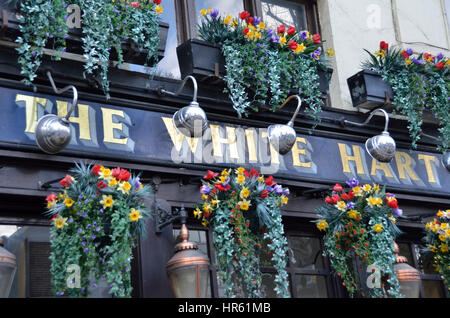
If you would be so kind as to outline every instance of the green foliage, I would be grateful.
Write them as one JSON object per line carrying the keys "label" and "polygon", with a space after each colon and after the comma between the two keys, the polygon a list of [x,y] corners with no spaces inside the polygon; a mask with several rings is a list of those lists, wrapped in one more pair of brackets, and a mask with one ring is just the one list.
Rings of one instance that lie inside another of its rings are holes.
{"label": "green foliage", "polygon": [[434,265],[441,276],[446,286],[450,291],[450,254],[449,250],[450,240],[450,229],[449,225],[450,215],[450,210],[441,210],[436,214],[436,218],[426,224],[425,229],[425,236],[422,240],[426,243],[426,248],[425,252],[433,258]]}
{"label": "green foliage", "polygon": [[[74,0],[71,4],[78,5],[82,12],[82,38],[85,63],[85,70],[84,75],[100,76],[102,87],[106,96],[109,97],[108,69],[110,65],[110,55],[113,48],[117,53],[119,67],[123,62],[123,56],[122,43],[130,38],[139,50],[148,50],[146,62],[156,63],[159,43],[159,18],[156,5],[150,0],[139,1],[139,6],[131,5],[130,1],[90,0]],[[65,40],[68,36],[67,17],[67,4],[62,0],[49,1],[45,0],[22,0],[20,4],[21,17],[20,22],[21,36],[17,38],[16,42],[22,45],[17,49],[19,56],[18,62],[21,66],[21,73],[25,76],[24,83],[31,85],[41,64],[43,56],[43,50],[47,44],[51,44],[53,49],[64,52],[66,48]]]}
{"label": "green foliage", "polygon": [[210,225],[212,230],[217,260],[216,266],[218,275],[225,287],[225,296],[231,298],[236,297],[236,291],[250,298],[261,298],[262,273],[260,271],[260,257],[262,253],[271,255],[271,259],[277,272],[275,276],[275,290],[278,296],[285,298],[290,297],[288,276],[286,271],[288,248],[281,217],[281,206],[287,203],[287,196],[290,191],[274,183],[272,176],[266,179],[253,169],[249,172],[242,168],[234,170],[225,170],[220,174],[209,171],[201,188],[203,203],[197,207],[193,214],[201,220],[204,226]]}
{"label": "green foliage", "polygon": [[[143,186],[137,176],[131,176],[126,170],[118,168],[111,170],[99,165],[93,167],[78,163],[60,183],[64,186],[63,192],[58,195],[52,194],[47,197],[48,214],[52,216],[53,227],[50,232],[51,250],[50,258],[51,264],[52,285],[56,296],[85,297],[89,295],[90,289],[95,287],[100,278],[106,279],[109,287],[109,293],[117,297],[131,297],[132,288],[130,275],[132,255],[132,249],[138,236],[144,234],[144,227],[146,220],[150,215],[149,211],[144,207],[144,200],[152,194],[151,186]],[[76,286],[78,279],[70,268],[75,265],[80,269],[79,281],[80,285]]]}
{"label": "green foliage", "polygon": [[439,124],[438,132],[440,133],[437,150],[445,153],[449,147],[450,137],[450,110],[449,101],[450,79],[450,63],[448,59],[441,54],[435,57],[425,53],[416,53],[411,50],[402,51],[398,49],[388,49],[378,51],[373,54],[366,50],[370,57],[369,60],[363,63],[363,67],[374,71],[381,75],[383,79],[392,87],[394,94],[394,99],[392,103],[396,112],[406,116],[409,123],[408,127],[412,142],[412,147],[416,148],[422,132],[423,116],[425,110],[430,110]]}
{"label": "green foliage", "polygon": [[[357,180],[353,179],[346,183],[351,187],[347,190],[338,184],[334,187],[332,195],[326,198],[326,204],[317,208],[318,218],[315,222],[319,230],[325,230],[324,243],[324,256],[329,257],[332,268],[342,280],[343,284],[351,296],[360,295],[364,297],[402,297],[399,292],[400,288],[394,268],[395,261],[394,246],[395,238],[402,233],[396,225],[395,215],[400,214],[395,196],[386,192],[384,188],[380,189],[378,185],[368,185],[361,186]],[[362,278],[365,269],[363,265],[355,269],[356,259],[366,266],[377,266],[381,277],[386,279],[379,287],[375,286],[372,288],[366,285],[366,279]]]}
{"label": "green foliage", "polygon": [[239,117],[248,116],[250,111],[258,112],[261,107],[275,111],[280,108],[281,104],[291,95],[302,94],[307,105],[307,113],[319,122],[322,104],[318,71],[326,69],[326,63],[319,58],[322,53],[321,41],[313,40],[307,31],[293,33],[285,31],[279,34],[271,28],[267,28],[263,22],[253,23],[239,19],[233,19],[229,16],[224,18],[215,15],[214,11],[203,11],[204,19],[198,27],[200,37],[205,40],[221,47],[225,60],[226,74],[224,78],[227,85],[225,90],[228,94]]}

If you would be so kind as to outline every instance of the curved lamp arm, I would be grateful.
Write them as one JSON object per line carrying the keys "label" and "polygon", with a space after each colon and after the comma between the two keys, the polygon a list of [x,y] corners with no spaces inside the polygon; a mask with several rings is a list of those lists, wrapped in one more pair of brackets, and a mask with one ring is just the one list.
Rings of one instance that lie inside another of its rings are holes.
{"label": "curved lamp arm", "polygon": [[62,89],[58,89],[55,84],[52,75],[50,71],[47,71],[47,76],[49,79],[53,89],[56,94],[61,94],[65,92],[70,89],[72,89],[73,93],[73,98],[70,109],[68,111],[66,116],[65,117],[66,120],[70,120],[69,119],[75,108],[78,102],[78,92],[75,86],[71,85],[67,86]]}
{"label": "curved lamp arm", "polygon": [[385,116],[385,123],[384,132],[388,132],[389,119],[389,115],[388,114],[384,109],[379,108],[372,111],[366,121],[362,123],[358,123],[346,120],[344,120],[342,121],[343,125],[349,124],[360,127],[365,126],[372,118],[376,112],[383,112]]}
{"label": "curved lamp arm", "polygon": [[193,102],[197,102],[197,95],[198,87],[196,79],[192,76],[190,75],[185,77],[180,87],[176,93],[171,92],[163,89],[160,89],[160,92],[164,94],[167,94],[173,96],[178,96],[182,91],[186,83],[189,79],[193,82],[194,89]]}
{"label": "curved lamp arm", "polygon": [[289,101],[295,98],[298,100],[298,104],[296,109],[292,118],[287,124],[289,126],[293,128],[295,120],[300,110],[302,102],[301,98],[297,95],[291,95],[293,96],[289,96],[286,100],[280,107],[281,108],[285,106]]}

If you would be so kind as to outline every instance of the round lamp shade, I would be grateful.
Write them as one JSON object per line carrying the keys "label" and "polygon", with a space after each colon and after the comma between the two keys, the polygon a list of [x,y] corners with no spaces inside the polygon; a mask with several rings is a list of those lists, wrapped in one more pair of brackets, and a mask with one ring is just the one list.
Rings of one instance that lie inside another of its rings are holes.
{"label": "round lamp shade", "polygon": [[291,150],[294,145],[296,141],[296,132],[292,127],[288,125],[284,125],[276,124],[277,125],[272,125],[268,127],[268,137],[269,141],[274,148],[282,155],[287,154]]}
{"label": "round lamp shade", "polygon": [[72,136],[72,132],[68,121],[53,114],[42,116],[37,123],[35,133],[36,138],[36,142],[40,149],[45,152],[49,154],[55,154],[61,151],[70,143]]}
{"label": "round lamp shade", "polygon": [[201,137],[207,128],[208,124],[207,116],[206,115],[202,108],[200,108],[198,102],[193,102],[188,106],[184,107],[176,112],[173,117],[173,122],[176,128],[184,135],[188,137],[192,137],[196,138]]}
{"label": "round lamp shade", "polygon": [[387,163],[391,161],[395,155],[396,146],[395,140],[391,137],[387,131],[385,131],[381,134],[370,138],[366,141],[366,149],[370,156],[380,162]]}

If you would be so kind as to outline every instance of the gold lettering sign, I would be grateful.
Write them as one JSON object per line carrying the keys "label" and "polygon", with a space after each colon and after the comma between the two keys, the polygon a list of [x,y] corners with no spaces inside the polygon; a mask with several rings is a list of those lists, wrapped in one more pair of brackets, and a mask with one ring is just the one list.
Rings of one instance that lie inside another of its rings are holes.
{"label": "gold lettering sign", "polygon": [[391,171],[387,163],[383,163],[379,162],[375,159],[372,159],[372,165],[371,172],[371,176],[375,176],[377,175],[376,173],[378,170],[383,171],[385,176],[389,178],[393,178],[392,172]]}
{"label": "gold lettering sign", "polygon": [[222,144],[228,145],[229,147],[230,158],[235,159],[239,159],[239,155],[237,145],[236,128],[232,127],[226,127],[226,135],[227,135],[226,139],[220,136],[220,126],[211,124],[210,126],[212,139],[213,149],[214,156],[222,158],[223,156],[222,148]]}
{"label": "gold lettering sign", "polygon": [[362,158],[360,150],[360,147],[356,145],[352,145],[352,149],[354,154],[353,156],[347,154],[347,145],[342,143],[338,143],[338,145],[342,162],[343,172],[346,173],[351,173],[350,165],[349,162],[351,161],[355,162],[357,170],[357,174],[362,175],[366,174],[365,173],[364,167],[363,165]]}
{"label": "gold lettering sign", "polygon": [[113,121],[113,116],[117,116],[120,117],[125,118],[125,113],[121,110],[111,109],[102,107],[103,120],[104,142],[125,145],[128,143],[128,138],[118,138],[114,137],[114,130],[123,131],[123,123],[117,123]]}
{"label": "gold lettering sign", "polygon": [[[268,143],[270,148],[271,160],[271,164],[274,165],[279,165],[280,163],[279,156],[280,156],[278,152],[269,141]],[[267,138],[268,140],[268,135],[267,131],[263,131],[261,134],[261,138],[265,139]]]}
{"label": "gold lettering sign", "polygon": [[[72,116],[68,118],[70,122],[75,123],[79,125],[79,138],[86,140],[91,140],[90,124],[89,111],[89,105],[78,104],[77,107],[79,116],[77,117]],[[57,101],[57,110],[58,116],[63,117],[67,116],[68,108],[68,102],[61,101]]]}
{"label": "gold lettering sign", "polygon": [[438,162],[436,157],[429,155],[419,154],[418,157],[419,160],[423,160],[425,165],[428,178],[428,182],[432,183],[436,183],[436,176],[435,176],[431,162],[435,162],[436,163]]}
{"label": "gold lettering sign", "polygon": [[25,133],[34,133],[35,131],[38,118],[38,105],[45,106],[48,100],[44,98],[40,98],[32,96],[17,94],[15,102],[25,102],[26,124]]}
{"label": "gold lettering sign", "polygon": [[311,168],[311,162],[305,162],[301,161],[300,155],[306,155],[306,148],[299,149],[298,144],[298,143],[302,143],[306,145],[307,143],[306,139],[301,137],[297,137],[294,145],[291,151],[292,152],[293,164],[295,166],[302,167]]}
{"label": "gold lettering sign", "polygon": [[174,144],[176,150],[179,152],[181,151],[184,139],[185,140],[186,140],[192,153],[195,154],[199,140],[202,140],[199,138],[193,138],[187,137],[178,131],[174,125],[172,121],[172,118],[162,117],[161,117],[165,125],[173,144]]}
{"label": "gold lettering sign", "polygon": [[399,177],[401,179],[406,180],[408,175],[411,179],[415,181],[419,181],[420,179],[419,178],[411,167],[413,161],[412,159],[407,153],[398,151],[395,154],[395,159],[397,166]]}

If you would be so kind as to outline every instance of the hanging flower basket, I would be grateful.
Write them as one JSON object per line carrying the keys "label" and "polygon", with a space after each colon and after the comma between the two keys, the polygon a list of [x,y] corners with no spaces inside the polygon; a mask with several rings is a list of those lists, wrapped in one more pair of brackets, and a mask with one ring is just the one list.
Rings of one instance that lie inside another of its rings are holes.
{"label": "hanging flower basket", "polygon": [[[351,296],[374,297],[402,297],[399,292],[400,288],[394,269],[395,260],[394,247],[395,238],[401,233],[396,224],[396,217],[401,216],[402,212],[398,207],[398,203],[394,195],[386,192],[384,186],[381,190],[379,185],[360,185],[356,178],[347,182],[348,187],[344,188],[339,184],[335,185],[331,194],[326,197],[325,204],[316,209],[319,218],[314,221],[320,231],[325,231],[324,242],[324,256],[329,257],[331,265],[335,272],[342,280],[342,284],[347,290]],[[368,278],[364,275],[368,268],[375,273],[373,285],[367,286]]]}
{"label": "hanging flower basket", "polygon": [[[220,17],[218,10],[201,10],[204,19],[199,27],[199,36],[209,44],[195,40],[182,44],[178,49],[178,55],[181,69],[183,74],[197,76],[201,81],[213,76],[222,78],[226,85],[225,89],[239,117],[248,116],[250,112],[262,109],[276,111],[289,95],[300,93],[308,106],[307,111],[312,117],[318,120],[322,104],[321,80],[319,72],[323,74],[322,91],[327,92],[330,72],[321,58],[323,51],[322,46],[323,42],[318,34],[312,35],[307,31],[298,32],[294,27],[279,26],[276,30],[267,26],[259,17],[251,17],[247,11],[241,12],[238,18],[234,19],[230,16]],[[329,49],[329,55],[335,54]]]}
{"label": "hanging flower basket", "polygon": [[442,211],[441,210],[436,214],[436,218],[432,221],[427,223],[425,227],[426,235],[424,238],[428,251],[432,253],[434,265],[444,281],[446,286],[450,291],[450,254],[449,250],[450,240],[450,210]]}
{"label": "hanging flower basket", "polygon": [[[151,187],[141,184],[138,176],[132,176],[126,169],[116,168],[111,170],[100,165],[88,166],[78,163],[60,183],[65,189],[59,194],[53,193],[46,197],[48,211],[53,226],[50,233],[51,249],[50,259],[51,263],[52,285],[56,296],[87,297],[100,279],[105,279],[109,287],[109,293],[116,297],[131,297],[132,288],[130,275],[132,254],[132,250],[139,235],[145,233],[145,227],[146,220],[150,215],[148,209],[144,206],[144,202],[152,193]],[[78,273],[76,278],[73,273]]]}
{"label": "hanging flower basket", "polygon": [[0,9],[6,10],[6,18],[2,22],[7,24],[7,28],[3,32],[3,37],[20,44],[18,49],[21,72],[25,77],[24,81],[27,85],[32,83],[42,61],[44,48],[77,54],[81,54],[86,58],[84,75],[100,75],[104,92],[108,95],[109,85],[107,76],[110,61],[116,60],[121,64],[125,62],[152,66],[158,62],[164,55],[166,41],[168,30],[168,25],[160,22],[159,15],[162,11],[161,0],[133,2],[129,3],[120,1],[115,2],[108,0],[95,1],[91,0],[76,0],[69,4],[80,7],[80,26],[73,26],[68,22],[76,20],[75,13],[69,14],[67,10],[70,5],[62,0],[48,1],[20,0],[13,6],[0,5]]}
{"label": "hanging flower basket", "polygon": [[238,275],[247,297],[252,298],[261,298],[261,289],[262,275],[260,271],[260,253],[269,254],[277,272],[275,278],[275,290],[279,297],[290,297],[288,278],[286,270],[287,262],[287,241],[284,235],[284,230],[281,217],[281,206],[288,203],[289,190],[274,182],[273,177],[265,178],[255,170],[248,171],[241,167],[237,169],[223,170],[221,174],[210,171],[203,177],[203,184],[200,189],[203,202],[194,212],[195,217],[201,219],[204,226],[210,226],[213,232],[214,245],[217,258],[217,273],[226,288],[225,293],[227,297],[235,297],[234,291],[235,285],[231,275]]}
{"label": "hanging flower basket", "polygon": [[373,109],[384,105],[388,95],[393,112],[406,116],[409,123],[408,127],[412,142],[412,147],[416,149],[421,133],[421,127],[424,119],[435,121],[439,123],[438,133],[440,133],[437,150],[445,153],[449,147],[450,133],[450,112],[449,99],[450,83],[449,79],[450,69],[450,60],[441,53],[436,56],[426,53],[415,52],[411,49],[403,50],[389,48],[388,43],[381,41],[379,50],[373,53],[366,50],[370,57],[363,65],[364,70],[351,77],[347,80],[354,107]]}

